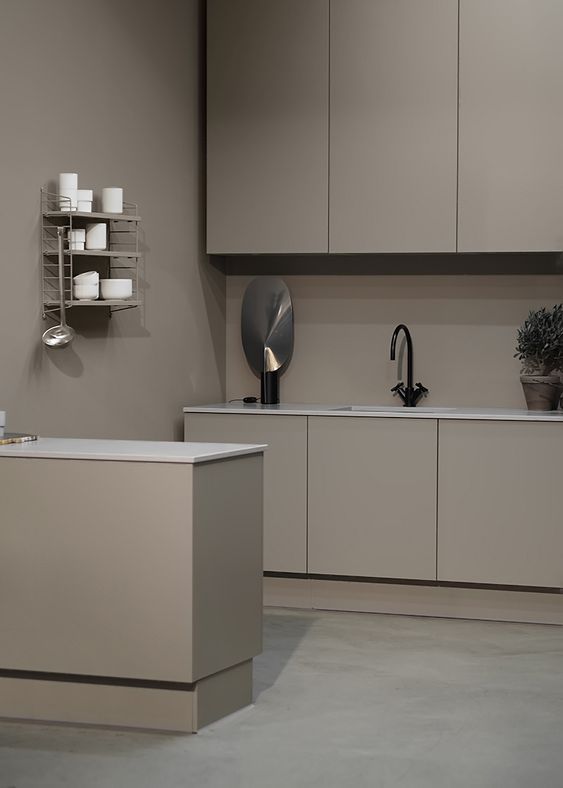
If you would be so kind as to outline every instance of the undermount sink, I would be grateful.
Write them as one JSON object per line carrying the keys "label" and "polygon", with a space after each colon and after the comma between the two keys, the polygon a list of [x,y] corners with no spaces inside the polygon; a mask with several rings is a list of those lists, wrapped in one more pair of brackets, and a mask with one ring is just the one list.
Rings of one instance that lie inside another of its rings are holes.
{"label": "undermount sink", "polygon": [[403,406],[354,406],[335,407],[334,411],[361,412],[371,413],[384,412],[404,412],[405,410],[413,412],[438,413],[451,412],[457,409],[450,407],[435,407],[421,406],[407,409]]}

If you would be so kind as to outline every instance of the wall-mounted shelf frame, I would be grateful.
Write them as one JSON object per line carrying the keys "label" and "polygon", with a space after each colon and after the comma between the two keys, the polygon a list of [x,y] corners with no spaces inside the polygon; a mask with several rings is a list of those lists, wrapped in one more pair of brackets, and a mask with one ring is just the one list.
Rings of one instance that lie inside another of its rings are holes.
{"label": "wall-mounted shelf frame", "polygon": [[[138,307],[142,304],[139,289],[139,269],[142,258],[139,239],[141,218],[138,213],[137,203],[125,202],[123,214],[96,212],[60,211],[61,196],[42,187],[41,192],[41,238],[42,317],[58,321],[60,317],[60,297],[58,279],[57,227],[64,226],[66,230],[64,257],[64,287],[66,308],[102,307],[108,310],[109,314]],[[122,278],[131,278],[133,282],[133,293],[130,299],[122,299],[82,301],[73,298],[73,276],[89,269],[98,270],[101,278],[111,278],[117,271]],[[71,250],[69,240],[71,230],[84,229],[90,222],[106,222],[108,226],[108,250]]]}

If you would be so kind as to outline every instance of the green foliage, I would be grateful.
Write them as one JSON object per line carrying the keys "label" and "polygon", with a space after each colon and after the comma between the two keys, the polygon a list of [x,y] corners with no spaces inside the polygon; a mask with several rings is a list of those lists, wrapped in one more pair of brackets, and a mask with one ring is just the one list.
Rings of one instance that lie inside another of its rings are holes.
{"label": "green foliage", "polygon": [[550,309],[542,308],[536,311],[530,311],[529,315],[518,331],[515,357],[519,358],[523,365],[523,372],[527,374],[548,375],[555,371],[563,370],[563,304],[559,304]]}

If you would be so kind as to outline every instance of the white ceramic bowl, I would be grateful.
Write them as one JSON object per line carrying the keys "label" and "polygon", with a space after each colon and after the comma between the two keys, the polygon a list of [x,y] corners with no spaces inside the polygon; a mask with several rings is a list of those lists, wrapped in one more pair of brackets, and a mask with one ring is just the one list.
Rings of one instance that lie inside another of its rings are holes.
{"label": "white ceramic bowl", "polygon": [[74,298],[77,300],[95,300],[99,298],[99,288],[98,284],[74,284]]}
{"label": "white ceramic bowl", "polygon": [[121,300],[129,298],[132,296],[132,279],[102,279],[100,281],[102,298],[106,300]]}
{"label": "white ceramic bowl", "polygon": [[98,285],[99,281],[99,273],[96,271],[88,271],[74,276],[73,280],[75,284],[84,285],[89,284],[93,284]]}

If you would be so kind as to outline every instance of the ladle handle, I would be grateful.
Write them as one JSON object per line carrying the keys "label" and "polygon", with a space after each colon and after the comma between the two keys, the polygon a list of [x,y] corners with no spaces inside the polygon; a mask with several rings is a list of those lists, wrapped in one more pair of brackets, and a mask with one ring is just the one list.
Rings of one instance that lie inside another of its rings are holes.
{"label": "ladle handle", "polygon": [[60,296],[60,322],[64,327],[66,324],[66,313],[65,294],[64,271],[64,227],[57,227],[58,245],[59,286]]}

